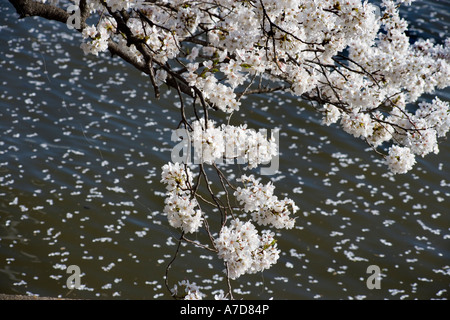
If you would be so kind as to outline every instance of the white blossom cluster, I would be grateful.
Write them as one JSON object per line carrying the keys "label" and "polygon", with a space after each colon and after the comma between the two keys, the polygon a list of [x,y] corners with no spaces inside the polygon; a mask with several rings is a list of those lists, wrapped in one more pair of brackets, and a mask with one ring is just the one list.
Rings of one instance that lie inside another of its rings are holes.
{"label": "white blossom cluster", "polygon": [[413,168],[415,162],[415,155],[425,156],[430,153],[439,153],[438,138],[445,136],[450,128],[450,114],[449,103],[436,98],[430,103],[424,102],[418,103],[418,108],[413,115],[405,108],[404,97],[399,97],[396,102],[396,107],[388,117],[378,111],[371,114],[365,113],[342,113],[334,106],[328,105],[324,107],[325,111],[325,117],[323,122],[328,125],[335,122],[340,118],[340,123],[344,130],[352,135],[366,139],[372,146],[377,147],[384,142],[393,140],[397,143],[389,148],[389,155],[385,158],[389,168],[393,173],[405,173]]}
{"label": "white blossom cluster", "polygon": [[273,232],[264,229],[260,236],[253,224],[249,221],[245,222],[236,219],[231,221],[230,226],[226,226],[222,227],[219,236],[215,241],[215,245],[218,250],[218,255],[226,262],[228,275],[231,279],[235,279],[246,273],[255,273],[267,269],[278,260],[280,251],[277,247]]}
{"label": "white blossom cluster", "polygon": [[105,16],[97,26],[92,25],[87,27],[83,29],[82,33],[83,39],[89,39],[89,41],[81,43],[81,47],[85,54],[93,54],[97,56],[99,52],[105,52],[108,48],[108,41],[110,37],[116,30],[116,24],[115,20]]}
{"label": "white blossom cluster", "polygon": [[219,82],[212,72],[213,66],[211,61],[207,61],[203,63],[204,68],[200,69],[199,64],[197,63],[190,63],[187,67],[187,72],[183,74],[183,75],[188,82],[190,86],[197,87],[208,101],[224,112],[230,113],[239,109],[240,103],[236,99],[236,95],[231,87]]}
{"label": "white blossom cluster", "polygon": [[204,119],[195,121],[192,125],[193,130],[191,133],[191,138],[193,143],[195,155],[198,162],[210,164],[214,162],[221,163],[223,159],[239,159],[239,161],[247,163],[249,168],[254,168],[263,163],[269,162],[278,153],[277,144],[273,135],[269,139],[264,132],[250,129],[245,125],[236,126],[223,124],[216,128],[216,123],[212,120],[208,120],[206,126]]}
{"label": "white blossom cluster", "polygon": [[[450,85],[450,39],[439,45],[426,39],[412,43],[407,35],[408,24],[399,14],[399,5],[411,5],[412,0],[381,0],[382,11],[365,0],[255,0],[246,1],[226,0],[154,0],[86,0],[90,13],[98,12],[99,22],[82,30],[84,52],[96,55],[107,50],[113,42],[144,69],[143,63],[151,64],[150,74],[154,86],[169,80],[182,84],[182,91],[201,101],[205,118],[188,124],[198,163],[214,164],[227,159],[244,159],[250,168],[269,162],[278,152],[275,140],[242,125],[217,124],[208,118],[209,107],[231,115],[241,107],[241,99],[248,92],[275,88],[320,103],[324,125],[338,124],[348,134],[366,141],[375,148],[387,144],[385,162],[392,173],[401,174],[410,171],[416,162],[416,157],[439,152],[438,139],[444,137],[450,129],[449,103],[436,98],[431,102],[418,103],[419,97]],[[279,259],[279,253],[273,232],[265,230],[259,234],[254,224],[278,228],[293,228],[296,219],[291,216],[299,209],[291,199],[277,199],[273,183],[261,184],[254,176],[241,175],[243,186],[236,188],[234,195],[246,214],[252,218],[245,222],[235,218],[222,227],[213,244],[226,264],[228,277],[235,279],[244,274],[266,270]],[[171,225],[187,233],[197,232],[204,219],[192,187],[193,174],[185,164],[169,163],[162,167],[162,181],[166,186],[165,212]],[[182,281],[172,292],[178,293],[183,288],[182,297],[197,299],[202,297],[195,285]],[[127,16],[119,23],[114,19],[125,11]],[[143,44],[135,48],[136,39]],[[414,111],[409,106],[418,105]]]}
{"label": "white blossom cluster", "polygon": [[389,150],[389,154],[386,158],[386,162],[390,170],[394,173],[398,173],[402,174],[410,170],[416,162],[414,154],[412,154],[410,149],[406,147],[401,147],[397,145],[393,145]]}
{"label": "white blossom cluster", "polygon": [[172,295],[185,300],[202,300],[204,296],[204,295],[200,290],[198,286],[194,282],[192,283],[187,280],[183,280],[178,282],[178,284],[175,284],[173,288],[171,289]]}
{"label": "white blossom cluster", "polygon": [[415,114],[418,119],[427,119],[428,125],[436,131],[437,137],[445,137],[447,133],[450,129],[450,120],[449,103],[442,101],[438,98],[435,98],[431,103],[423,102],[419,104],[419,108]]}
{"label": "white blossom cluster", "polygon": [[238,187],[234,194],[239,202],[244,205],[243,210],[246,212],[251,214],[253,220],[260,225],[270,225],[279,229],[284,228],[289,229],[294,227],[295,221],[296,220],[289,215],[296,213],[298,209],[293,200],[287,198],[280,200],[273,194],[275,186],[271,183],[264,185],[255,179],[253,175],[242,175],[241,180],[245,187]]}
{"label": "white blossom cluster", "polygon": [[198,204],[196,198],[191,196],[191,188],[193,176],[191,170],[182,164],[178,163],[173,164],[169,162],[162,167],[162,177],[161,182],[165,183],[167,188],[164,211],[167,214],[170,225],[175,228],[179,228],[183,230],[183,232],[190,233],[197,232],[203,222],[203,218],[201,210],[197,209]]}
{"label": "white blossom cluster", "polygon": [[450,126],[450,115],[448,102],[444,102],[436,98],[431,103],[423,102],[419,104],[419,108],[416,111],[414,115],[405,110],[398,111],[392,115],[388,120],[400,125],[403,129],[391,129],[393,139],[400,145],[393,145],[390,149],[386,161],[390,169],[394,173],[405,173],[411,169],[415,163],[415,155],[423,156],[422,157],[430,153],[438,153],[439,151],[437,140],[440,137],[444,137],[449,130]]}
{"label": "white blossom cluster", "polygon": [[[437,150],[434,135],[443,136],[449,129],[444,125],[437,131],[436,124],[419,111],[408,119],[407,105],[416,102],[421,95],[450,85],[450,38],[442,44],[434,44],[427,39],[411,43],[406,33],[409,24],[399,15],[399,5],[411,5],[411,0],[383,0],[380,13],[374,5],[362,0],[276,0],[242,1],[227,0],[205,1],[164,0],[154,1],[132,0],[87,0],[91,12],[101,12],[99,23],[85,28],[82,33],[86,41],[82,46],[84,52],[95,54],[107,50],[109,40],[116,41],[121,49],[134,54],[137,61],[142,61],[142,55],[132,44],[128,46],[124,32],[116,32],[117,26],[109,12],[139,10],[147,19],[133,13],[125,22],[135,38],[142,40],[152,53],[154,61],[161,65],[180,58],[185,58],[181,75],[188,85],[200,91],[208,104],[228,113],[238,110],[241,103],[237,93],[257,76],[267,75],[267,79],[287,84],[288,91],[297,96],[316,96],[328,103],[323,104],[324,124],[340,123],[345,132],[368,141],[375,148],[385,143],[396,144],[409,149],[412,154],[424,155]],[[167,80],[167,73],[162,67],[155,71],[155,81],[159,84]],[[205,160],[211,160],[220,155],[222,146],[218,146]],[[398,129],[405,123],[410,130],[406,132]],[[441,103],[444,113],[448,112],[448,103]],[[348,60],[342,55],[345,48],[348,53]],[[225,128],[207,130],[208,134]],[[200,40],[190,42],[197,34]]]}

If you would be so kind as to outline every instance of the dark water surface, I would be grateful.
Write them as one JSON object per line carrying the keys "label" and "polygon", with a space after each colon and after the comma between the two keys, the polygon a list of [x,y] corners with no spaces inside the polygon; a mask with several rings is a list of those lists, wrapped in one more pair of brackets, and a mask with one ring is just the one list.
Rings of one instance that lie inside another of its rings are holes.
{"label": "dark water surface", "polygon": [[[178,102],[175,92],[166,92],[161,100],[155,101],[148,78],[116,59],[82,55],[80,36],[61,24],[34,18],[19,20],[8,1],[2,1],[0,7],[0,244],[0,293],[83,298],[166,299],[170,297],[164,285],[165,270],[175,251],[179,231],[170,227],[162,211],[164,186],[160,182],[160,167],[169,160],[173,142],[169,139],[179,120]],[[280,174],[270,177],[277,181],[276,195],[292,197],[300,207],[295,229],[280,233],[278,243],[283,252],[278,263],[262,274],[243,276],[232,283],[237,298],[257,299],[447,299],[450,295],[450,141],[440,142],[440,154],[419,158],[415,169],[407,175],[391,176],[379,157],[360,142],[336,127],[322,127],[319,117],[308,105],[289,98],[265,95],[247,99],[236,118],[245,117],[251,127],[280,128]],[[180,255],[170,270],[170,284],[185,279],[198,283],[210,299],[218,289],[226,290],[222,262],[207,251],[188,245],[181,248]],[[450,18],[448,1],[418,1],[415,7],[403,12],[412,23],[411,37],[448,37]],[[80,290],[69,291],[66,286],[68,265],[78,265],[82,273]],[[368,265],[378,265],[381,270],[381,289],[369,290],[366,285]],[[441,99],[450,101],[449,89],[437,92]]]}

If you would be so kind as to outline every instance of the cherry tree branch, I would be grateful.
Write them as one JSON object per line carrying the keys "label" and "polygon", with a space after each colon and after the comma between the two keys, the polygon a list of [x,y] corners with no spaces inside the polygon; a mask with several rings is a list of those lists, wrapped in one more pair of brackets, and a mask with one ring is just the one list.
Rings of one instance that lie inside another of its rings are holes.
{"label": "cherry tree branch", "polygon": [[38,16],[50,20],[59,21],[65,24],[70,16],[68,12],[56,6],[49,4],[37,2],[33,0],[8,0],[14,7],[19,15],[19,20],[27,17]]}

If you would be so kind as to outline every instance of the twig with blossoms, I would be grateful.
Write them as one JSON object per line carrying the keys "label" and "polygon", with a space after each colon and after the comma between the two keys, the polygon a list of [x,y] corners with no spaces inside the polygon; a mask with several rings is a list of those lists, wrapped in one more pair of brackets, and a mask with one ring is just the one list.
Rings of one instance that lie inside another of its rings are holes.
{"label": "twig with blossoms", "polygon": [[[326,125],[336,124],[351,136],[365,140],[383,159],[392,174],[404,174],[413,168],[417,157],[438,152],[438,139],[444,137],[450,129],[449,103],[436,98],[430,102],[417,103],[419,96],[450,85],[450,38],[437,45],[426,39],[411,43],[407,35],[407,22],[400,17],[399,5],[411,5],[412,0],[383,0],[381,15],[369,1],[355,0],[339,1],[317,0],[252,0],[246,1],[224,0],[205,1],[165,0],[80,0],[80,32],[83,38],[81,47],[86,54],[98,55],[108,50],[147,75],[157,100],[160,96],[160,85],[165,84],[177,91],[180,104],[180,121],[177,128],[186,128],[189,140],[201,147],[196,155],[201,163],[170,162],[162,167],[161,181],[166,187],[164,210],[170,225],[181,232],[176,251],[166,270],[166,286],[175,298],[200,299],[204,297],[198,286],[186,280],[178,281],[174,288],[170,288],[168,272],[179,254],[181,242],[186,242],[217,254],[224,264],[228,290],[227,297],[233,298],[231,280],[248,273],[261,272],[277,262],[279,251],[273,232],[255,227],[294,228],[298,206],[290,198],[280,199],[274,194],[275,184],[263,183],[253,175],[240,174],[235,185],[219,166],[225,160],[245,159],[250,170],[272,159],[278,151],[273,140],[247,128],[246,124],[231,125],[231,116],[245,106],[244,95],[282,92],[307,101],[323,115],[322,123]],[[21,17],[36,16],[65,23],[72,17],[65,9],[49,4],[44,0],[10,0]],[[206,244],[191,240],[186,235],[205,231],[210,243]],[[219,229],[209,227],[210,208],[220,216]],[[225,114],[223,124],[214,122],[211,116]],[[86,23],[91,17],[97,21],[92,26]],[[416,102],[416,110],[406,107]],[[192,105],[187,103],[186,97],[193,99]],[[216,187],[212,175],[218,179]]]}

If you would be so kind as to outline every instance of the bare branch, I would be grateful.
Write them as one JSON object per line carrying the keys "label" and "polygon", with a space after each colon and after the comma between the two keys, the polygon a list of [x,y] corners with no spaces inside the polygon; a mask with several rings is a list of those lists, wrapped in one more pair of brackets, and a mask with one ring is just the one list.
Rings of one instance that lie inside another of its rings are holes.
{"label": "bare branch", "polygon": [[60,21],[58,22],[66,23],[69,17],[69,13],[62,9],[56,6],[49,4],[41,3],[31,0],[9,0],[11,4],[15,7],[20,19],[27,17],[35,16],[39,16],[49,20]]}

